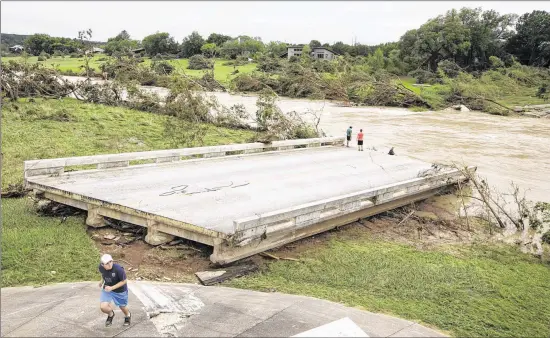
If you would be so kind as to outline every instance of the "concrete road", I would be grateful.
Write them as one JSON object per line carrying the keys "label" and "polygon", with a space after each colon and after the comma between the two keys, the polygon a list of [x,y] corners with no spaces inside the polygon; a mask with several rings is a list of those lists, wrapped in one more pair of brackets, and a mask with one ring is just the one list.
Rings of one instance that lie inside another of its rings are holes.
{"label": "concrete road", "polygon": [[349,319],[371,337],[444,337],[439,333],[410,321],[350,308],[339,304],[313,298],[275,293],[266,293],[220,287],[207,287],[191,284],[140,282],[130,281],[129,306],[133,316],[131,327],[122,327],[123,315],[118,309],[111,328],[104,328],[106,316],[99,311],[99,289],[96,282],[66,283],[36,288],[30,287],[5,288],[1,289],[1,332],[3,337],[30,336],[82,337],[86,336],[149,337],[169,336],[194,337],[255,337],[259,336],[280,337],[289,337],[344,318]]}

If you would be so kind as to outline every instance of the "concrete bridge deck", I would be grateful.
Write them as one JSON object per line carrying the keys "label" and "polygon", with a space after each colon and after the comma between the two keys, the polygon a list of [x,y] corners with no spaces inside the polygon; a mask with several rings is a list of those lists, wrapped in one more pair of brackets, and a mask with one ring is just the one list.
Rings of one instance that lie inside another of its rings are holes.
{"label": "concrete bridge deck", "polygon": [[[44,193],[46,198],[87,210],[88,214],[87,225],[104,226],[103,216],[109,217],[148,227],[148,243],[158,244],[171,239],[167,234],[186,238],[214,246],[213,262],[225,263],[310,235],[358,218],[357,212],[375,213],[398,206],[395,201],[406,204],[435,192],[437,188],[456,182],[460,177],[458,172],[451,170],[432,172],[431,164],[407,158],[343,147],[343,138],[280,141],[267,145],[259,143],[123,154],[29,161],[25,162],[26,185]],[[66,167],[92,164],[97,169],[66,172]],[[150,164],[141,164],[145,160],[155,161]],[[190,155],[204,158],[188,159]]]}

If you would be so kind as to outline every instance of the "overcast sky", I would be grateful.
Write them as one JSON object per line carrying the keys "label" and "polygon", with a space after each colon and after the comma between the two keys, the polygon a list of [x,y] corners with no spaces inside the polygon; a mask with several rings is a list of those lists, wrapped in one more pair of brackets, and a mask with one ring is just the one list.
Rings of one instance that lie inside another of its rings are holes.
{"label": "overcast sky", "polygon": [[158,1],[120,2],[104,1],[94,2],[76,1],[72,2],[38,1],[1,1],[1,32],[21,34],[46,33],[53,36],[76,37],[79,30],[92,28],[94,41],[105,41],[125,28],[135,40],[158,31],[170,32],[179,42],[194,30],[205,37],[214,32],[235,36],[240,35],[260,36],[264,42],[279,40],[294,43],[307,43],[313,39],[331,43],[341,41],[351,44],[355,36],[358,43],[373,44],[398,40],[403,33],[452,8],[471,7],[481,7],[485,10],[493,9],[501,13],[513,13],[522,14],[536,9],[550,11],[550,2],[540,1],[488,1],[484,2],[466,1],[389,1],[385,2],[363,1],[338,2],[322,1],[266,1],[262,2],[242,1],[162,2]]}

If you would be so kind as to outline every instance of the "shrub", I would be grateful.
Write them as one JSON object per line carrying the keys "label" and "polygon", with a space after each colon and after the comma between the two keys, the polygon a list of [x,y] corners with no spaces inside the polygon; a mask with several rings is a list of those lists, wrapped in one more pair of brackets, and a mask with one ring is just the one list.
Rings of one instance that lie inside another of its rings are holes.
{"label": "shrub", "polygon": [[453,78],[457,77],[461,70],[461,69],[457,64],[452,61],[448,60],[443,60],[438,63],[438,72],[440,72],[446,77]]}
{"label": "shrub", "polygon": [[318,72],[329,73],[333,74],[336,70],[336,67],[334,63],[329,61],[323,61],[317,60],[312,63],[313,70],[314,69]]}
{"label": "shrub", "polygon": [[493,69],[503,68],[505,65],[503,61],[499,58],[495,56],[490,56],[489,59],[490,67]]}
{"label": "shrub", "polygon": [[279,60],[275,58],[264,57],[259,60],[257,68],[261,71],[266,72],[272,72],[281,69],[281,65]]}
{"label": "shrub", "polygon": [[420,84],[424,84],[428,83],[430,84],[437,83],[440,81],[439,80],[435,74],[429,71],[418,69],[419,70],[410,71],[408,75],[416,79],[416,82]]}
{"label": "shrub", "polygon": [[51,57],[51,55],[45,52],[41,52],[40,55],[42,57],[46,59],[52,58]]}
{"label": "shrub", "polygon": [[41,61],[46,61],[46,58],[43,56],[38,56],[38,59],[36,60]]}
{"label": "shrub", "polygon": [[155,73],[159,74],[160,75],[167,75],[172,73],[175,67],[173,65],[166,61],[161,61],[159,62],[152,62],[151,66]]}
{"label": "shrub", "polygon": [[189,64],[188,69],[198,70],[203,69],[209,69],[213,68],[213,64],[210,60],[199,54],[200,55],[195,55],[190,58],[189,60]]}

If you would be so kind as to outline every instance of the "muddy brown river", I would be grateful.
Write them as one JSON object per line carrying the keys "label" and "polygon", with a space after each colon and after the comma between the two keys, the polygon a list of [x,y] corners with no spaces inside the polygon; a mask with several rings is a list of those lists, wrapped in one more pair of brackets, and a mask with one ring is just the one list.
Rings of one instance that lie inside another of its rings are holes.
{"label": "muddy brown river", "polygon": [[[550,119],[495,116],[478,112],[461,113],[457,112],[412,112],[405,109],[369,107],[342,107],[330,102],[280,98],[277,103],[284,112],[292,111],[303,112],[310,110],[320,112],[322,117],[320,125],[328,136],[344,136],[346,128],[353,125],[354,135],[362,128],[365,133],[365,148],[372,147],[386,151],[393,146],[397,155],[403,155],[430,162],[449,164],[453,162],[477,166],[479,174],[487,178],[490,185],[497,187],[500,191],[509,192],[512,181],[526,191],[529,200],[550,202]],[[213,93],[219,102],[228,106],[239,103],[244,105],[252,115],[256,109],[256,95],[232,95],[225,93]],[[167,93],[166,88],[144,87],[161,95]],[[66,77],[73,80],[77,77]]]}

